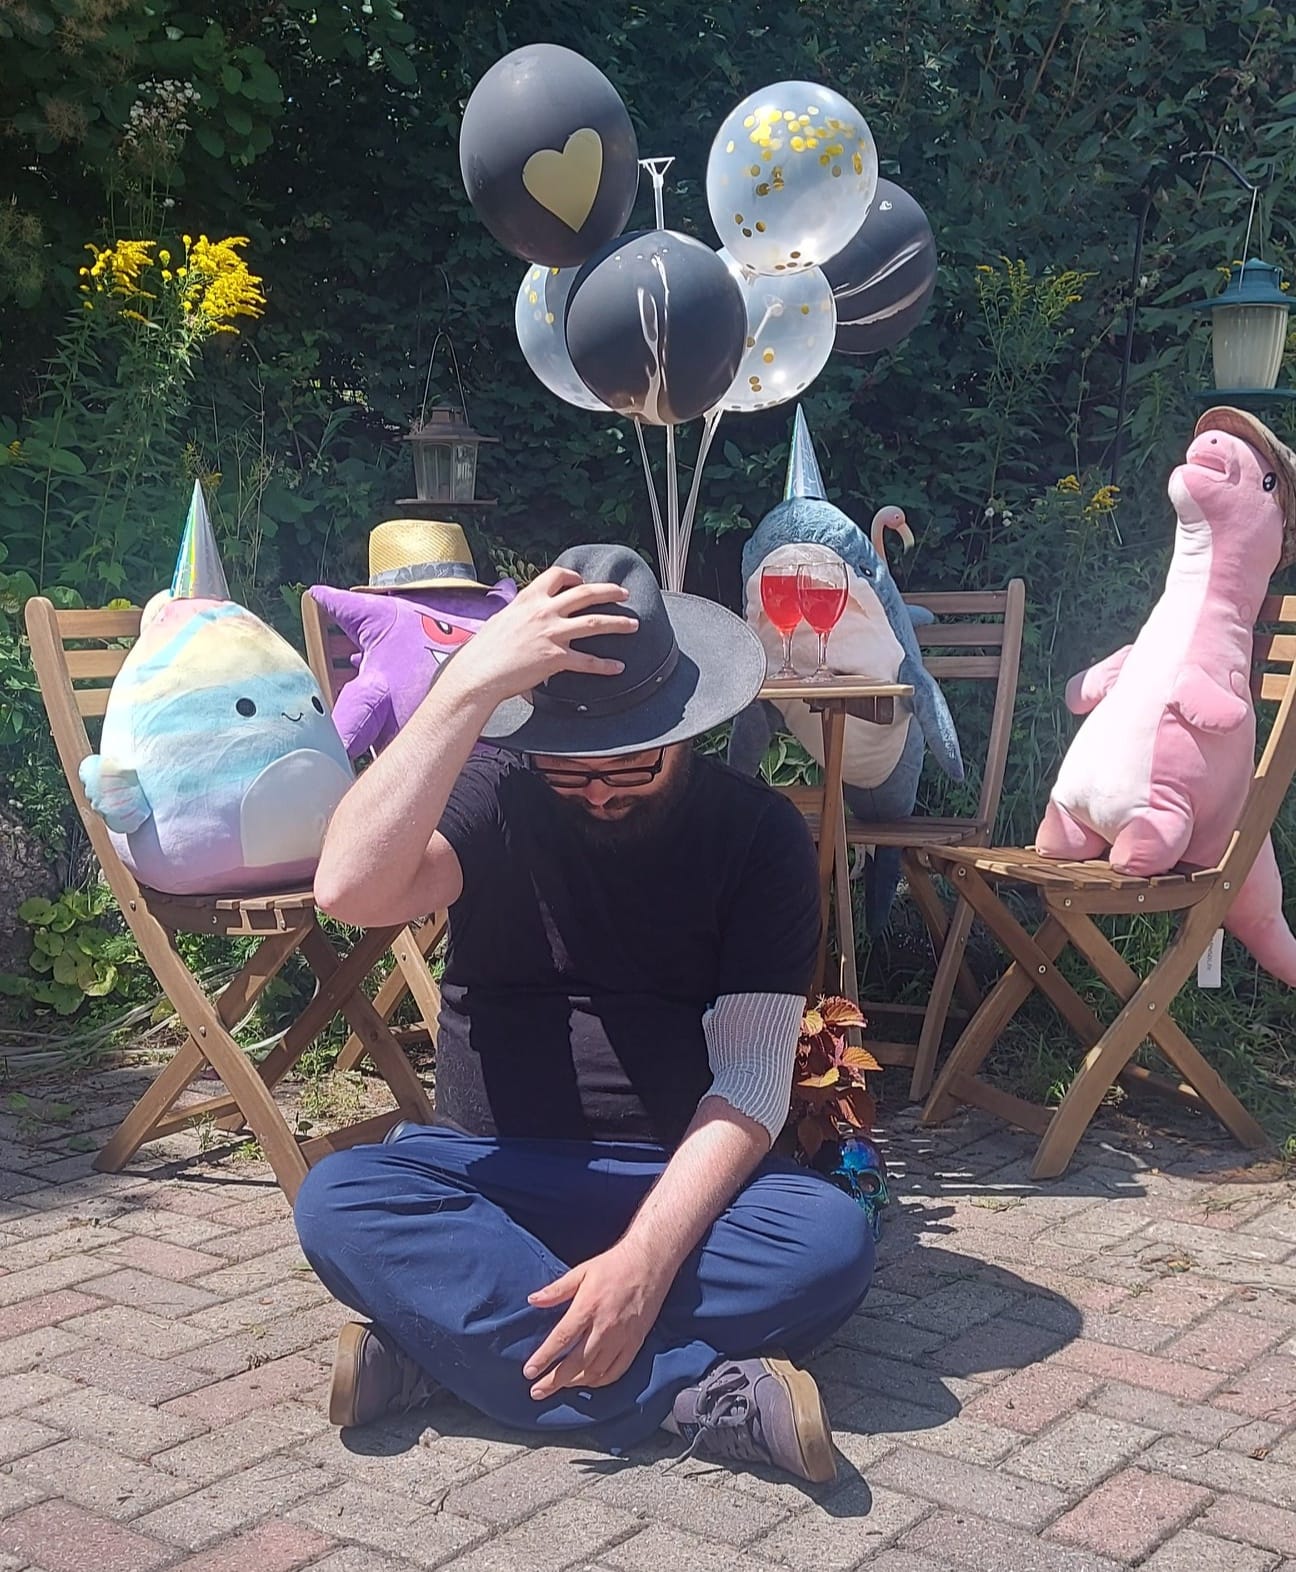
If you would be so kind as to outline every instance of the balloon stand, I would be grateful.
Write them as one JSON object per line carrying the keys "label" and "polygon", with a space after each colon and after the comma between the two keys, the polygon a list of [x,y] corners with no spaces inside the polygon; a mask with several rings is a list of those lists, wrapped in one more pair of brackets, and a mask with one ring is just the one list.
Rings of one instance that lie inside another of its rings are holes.
{"label": "balloon stand", "polygon": [[[900,342],[926,313],[936,279],[936,250],[930,225],[916,200],[879,176],[877,147],[865,117],[855,105],[824,84],[793,79],[764,85],[727,111],[715,134],[706,165],[706,198],[719,249],[665,226],[665,180],[674,156],[641,158],[629,113],[613,85],[590,61],[561,45],[525,44],[496,63],[473,88],[460,128],[459,155],[465,189],[479,218],[505,248],[529,263],[515,298],[515,329],[524,360],[543,386],[569,404],[592,413],[619,415],[633,423],[649,497],[661,582],[667,590],[682,590],[703,472],[722,414],[752,414],[793,402],[816,380],[834,350],[847,355],[875,354]],[[688,493],[681,511],[677,427],[698,419],[702,429]],[[644,172],[652,183],[656,228],[626,232]],[[664,428],[664,496],[657,488],[643,427]]]}

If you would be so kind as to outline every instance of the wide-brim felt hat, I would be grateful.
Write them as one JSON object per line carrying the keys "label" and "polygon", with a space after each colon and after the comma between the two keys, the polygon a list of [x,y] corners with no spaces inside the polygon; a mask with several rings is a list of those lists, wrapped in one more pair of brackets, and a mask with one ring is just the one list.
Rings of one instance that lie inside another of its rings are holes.
{"label": "wide-brim felt hat", "polygon": [[419,519],[392,519],[379,524],[369,534],[369,583],[352,587],[362,593],[399,593],[433,588],[487,589],[491,587],[480,582],[465,534],[459,524]]}
{"label": "wide-brim felt hat", "polygon": [[1283,569],[1296,560],[1296,453],[1282,442],[1259,418],[1244,409],[1228,406],[1218,406],[1207,410],[1196,423],[1194,438],[1209,430],[1221,430],[1246,442],[1259,451],[1266,461],[1272,463],[1278,478],[1277,491],[1283,510],[1283,549],[1278,566]]}
{"label": "wide-brim felt hat", "polygon": [[563,552],[554,564],[577,571],[585,583],[617,583],[628,591],[628,600],[590,608],[590,613],[630,616],[640,624],[634,633],[602,635],[574,642],[573,649],[624,662],[625,671],[615,676],[560,672],[527,695],[500,704],[482,732],[483,740],[513,751],[573,757],[611,757],[690,740],[737,714],[754,700],[766,676],[766,658],[760,640],[742,619],[714,602],[689,594],[661,591],[649,565],[633,550],[619,545],[585,545]]}

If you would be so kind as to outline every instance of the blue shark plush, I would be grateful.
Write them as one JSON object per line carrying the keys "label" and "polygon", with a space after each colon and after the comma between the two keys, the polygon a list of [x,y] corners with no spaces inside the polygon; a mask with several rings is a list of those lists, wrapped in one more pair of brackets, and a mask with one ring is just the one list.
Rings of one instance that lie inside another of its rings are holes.
{"label": "blue shark plush", "polygon": [[[933,621],[930,612],[906,605],[890,573],[878,529],[876,546],[848,516],[828,502],[803,415],[798,407],[784,500],[763,518],[744,549],[742,561],[747,619],[761,638],[773,667],[781,657],[781,638],[761,608],[760,579],[763,567],[819,558],[838,558],[848,566],[848,604],[828,643],[829,663],[833,671],[913,686],[914,699],[897,702],[895,720],[887,726],[849,717],[845,734],[844,793],[849,810],[865,822],[902,818],[913,812],[926,744],[942,769],[957,782],[963,780],[963,766],[955,727],[941,690],[924,665],[913,627]],[[776,727],[788,730],[823,765],[820,718],[798,699],[778,704],[758,701],[735,719],[729,749],[729,763],[746,773],[756,774]],[[865,927],[872,936],[885,926],[899,875],[900,856],[898,848],[876,847],[865,885]],[[803,622],[793,637],[793,659],[799,670],[809,673],[815,666],[816,638]]]}

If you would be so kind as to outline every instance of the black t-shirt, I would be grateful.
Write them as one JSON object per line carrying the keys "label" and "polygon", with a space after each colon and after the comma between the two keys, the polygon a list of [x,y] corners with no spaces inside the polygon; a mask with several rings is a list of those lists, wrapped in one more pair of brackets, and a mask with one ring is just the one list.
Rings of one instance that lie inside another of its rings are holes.
{"label": "black t-shirt", "polygon": [[804,993],[811,984],[819,934],[817,865],[813,842],[798,810],[778,793],[712,759],[695,755],[682,796],[650,834],[615,845],[592,841],[543,781],[522,762],[507,756],[470,758],[452,792],[439,827],[463,866],[464,893],[450,910],[449,947],[443,982],[435,1083],[437,1117],[474,1134],[561,1139],[647,1140],[676,1145],[712,1080],[701,1022],[704,1012],[720,995],[745,992]]}

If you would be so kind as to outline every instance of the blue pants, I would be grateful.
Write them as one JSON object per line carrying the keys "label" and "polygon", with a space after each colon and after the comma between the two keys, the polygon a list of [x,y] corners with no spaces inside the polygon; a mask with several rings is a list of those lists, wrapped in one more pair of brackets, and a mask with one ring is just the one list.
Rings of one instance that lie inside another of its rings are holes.
{"label": "blue pants", "polygon": [[768,1157],[685,1262],[641,1351],[625,1375],[603,1388],[563,1389],[547,1400],[532,1400],[522,1368],[563,1312],[529,1306],[526,1296],[616,1243],[665,1165],[668,1153],[654,1145],[476,1138],[440,1127],[404,1125],[383,1145],[357,1147],[328,1156],[309,1172],[296,1200],[295,1218],[304,1253],[331,1294],[376,1323],[439,1383],[486,1415],[511,1426],[538,1431],[581,1431],[616,1451],[648,1437],[670,1413],[677,1393],[698,1381],[719,1358],[752,1356],[776,1348],[803,1358],[846,1319],[866,1293],[873,1269],[873,1243],[866,1217],[852,1200],[824,1179],[782,1158]]}

